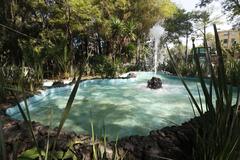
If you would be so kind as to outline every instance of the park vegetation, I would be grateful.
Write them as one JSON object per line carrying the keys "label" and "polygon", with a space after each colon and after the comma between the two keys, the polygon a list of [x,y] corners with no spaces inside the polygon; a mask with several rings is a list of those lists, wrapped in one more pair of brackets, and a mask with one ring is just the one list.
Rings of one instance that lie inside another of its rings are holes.
{"label": "park vegetation", "polygon": [[[65,153],[56,151],[56,145],[61,131],[70,111],[82,77],[87,75],[111,78],[122,72],[141,69],[149,46],[145,43],[148,39],[149,29],[159,22],[163,22],[162,25],[166,32],[166,36],[162,40],[169,54],[168,61],[160,67],[165,70],[178,75],[188,93],[190,102],[194,111],[200,118],[199,124],[193,127],[196,134],[194,141],[192,158],[198,160],[220,159],[224,160],[239,159],[240,142],[239,131],[240,126],[239,107],[240,62],[233,57],[240,52],[238,45],[228,51],[222,48],[218,35],[216,25],[214,25],[214,35],[208,34],[205,29],[211,22],[208,11],[199,11],[189,12],[178,8],[169,0],[59,0],[41,0],[37,1],[27,0],[2,0],[0,6],[0,102],[5,101],[4,97],[11,95],[16,97],[16,93],[21,93],[26,97],[26,92],[36,90],[41,85],[44,78],[60,79],[72,77],[76,77],[76,81],[63,113],[54,139],[47,139],[47,147],[43,149],[39,147],[34,135],[27,103],[25,103],[26,113],[16,98],[16,103],[29,130],[35,147],[23,153],[20,157],[31,156],[36,159],[77,159],[77,155],[71,152],[71,145]],[[203,39],[202,47],[212,46],[213,50],[205,55],[211,60],[211,54],[215,54],[218,58],[216,67],[211,63],[201,65],[195,49],[194,40],[192,48],[188,45],[196,23],[201,24],[200,32]],[[199,99],[195,98],[184,80],[182,76],[197,76],[200,85],[198,89]],[[101,142],[105,147],[102,153],[95,145],[94,127],[91,123],[93,159],[106,159],[106,137]],[[226,11],[230,12],[232,20],[240,15],[239,3],[234,0],[226,0],[222,2]],[[0,121],[0,158],[6,159],[4,139],[2,132],[2,121]],[[213,1],[211,0],[201,0],[199,5],[203,6]],[[112,159],[124,159],[124,157],[118,157],[117,152]],[[180,40],[181,36],[186,38],[185,45]],[[169,43],[175,44],[173,48],[167,48]],[[237,89],[237,97],[235,94],[233,84]],[[210,81],[205,81],[207,76]],[[204,98],[200,99],[202,93]],[[117,141],[115,145],[117,151]],[[236,101],[232,100],[236,97]]]}
{"label": "park vegetation", "polygon": [[0,65],[6,67],[29,67],[40,74],[36,77],[43,78],[54,78],[58,76],[62,78],[67,78],[74,75],[74,72],[78,69],[78,65],[87,60],[86,74],[90,74],[94,75],[99,74],[112,77],[121,69],[123,63],[132,63],[134,59],[138,65],[140,60],[141,55],[136,55],[141,53],[138,49],[143,47],[138,46],[144,43],[148,37],[148,33],[150,28],[159,21],[172,16],[177,7],[169,0],[152,0],[148,1],[144,0],[118,0],[114,1],[110,0],[57,0],[42,0],[38,1],[26,0],[19,1],[13,0],[5,0],[0,2],[0,13],[1,17],[0,32],[1,36],[0,43]]}
{"label": "park vegetation", "polygon": [[169,0],[106,0],[41,0],[37,1],[27,0],[2,0],[0,4],[0,80],[4,86],[1,85],[0,90],[1,100],[2,102],[9,92],[3,89],[12,85],[18,85],[20,79],[23,79],[22,84],[26,90],[33,91],[40,87],[43,79],[62,79],[72,77],[76,77],[76,73],[84,66],[84,76],[114,77],[118,74],[130,70],[135,70],[140,68],[148,47],[144,44],[148,37],[148,33],[150,28],[161,20],[171,17],[176,10],[176,5]]}

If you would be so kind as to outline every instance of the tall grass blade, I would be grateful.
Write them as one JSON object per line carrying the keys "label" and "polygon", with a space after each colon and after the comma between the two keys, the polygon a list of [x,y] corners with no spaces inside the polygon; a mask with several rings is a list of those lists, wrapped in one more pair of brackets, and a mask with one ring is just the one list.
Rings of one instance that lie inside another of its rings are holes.
{"label": "tall grass blade", "polygon": [[114,160],[118,160],[119,159],[118,150],[118,136],[117,134],[115,145],[114,154],[115,152],[114,156]]}
{"label": "tall grass blade", "polygon": [[196,118],[196,115],[195,111],[194,106],[190,97],[188,96],[190,102],[193,112],[193,113]]}
{"label": "tall grass blade", "polygon": [[[211,97],[210,101],[213,101],[213,80],[211,78],[209,87],[210,99]],[[214,103],[213,104],[214,106]]]}
{"label": "tall grass blade", "polygon": [[225,73],[226,73],[224,65],[222,50],[220,39],[218,34],[216,25],[215,24],[213,25],[214,29],[215,37],[217,53],[218,55],[218,72],[223,72],[218,74],[219,83],[220,85],[219,84],[220,93],[227,102],[228,100],[227,83],[227,79]]}
{"label": "tall grass blade", "polygon": [[239,143],[239,137],[235,142],[228,155],[226,159],[227,160],[229,159],[230,160],[230,157],[233,153],[236,148],[238,143]]}
{"label": "tall grass blade", "polygon": [[72,106],[74,100],[78,89],[80,84],[81,80],[86,64],[87,60],[88,62],[89,57],[89,55],[84,62],[82,62],[84,63],[78,66],[80,68],[79,75],[72,91],[69,98],[63,113],[61,117],[60,123],[58,127],[57,133],[55,139],[53,143],[53,147],[52,152],[55,152],[56,143],[65,122],[68,116]]}
{"label": "tall grass blade", "polygon": [[48,160],[49,147],[50,143],[50,130],[52,126],[52,108],[50,108],[49,119],[49,128],[47,138],[47,142],[45,154],[45,160]]}
{"label": "tall grass blade", "polygon": [[65,108],[63,113],[61,117],[60,123],[58,127],[57,133],[53,143],[53,152],[55,152],[56,143],[58,138],[59,138],[60,133],[67,118],[71,109],[72,105],[74,100],[79,87],[81,80],[82,74],[81,72],[76,82],[72,91],[68,100]]}
{"label": "tall grass blade", "polygon": [[103,119],[103,138],[104,148],[103,159],[106,159],[106,155],[107,145],[107,140],[106,129],[105,122]]}
{"label": "tall grass blade", "polygon": [[98,160],[98,155],[96,150],[95,141],[95,135],[93,122],[91,119],[90,125],[91,123],[91,128],[92,138],[92,142],[93,156],[94,160]]}
{"label": "tall grass blade", "polygon": [[204,112],[203,109],[203,107],[201,95],[198,85],[197,86],[196,84],[197,88],[199,99],[201,110],[203,112]]}
{"label": "tall grass blade", "polygon": [[172,54],[169,49],[168,45],[166,44],[167,51],[171,60],[172,66],[173,64],[174,69],[176,72],[178,76],[183,84],[189,95],[193,103],[198,111],[200,115],[203,115],[203,111],[202,113],[201,109],[198,104],[196,100],[190,90],[183,78],[179,71],[178,70],[175,64],[176,64],[172,56]]}
{"label": "tall grass blade", "polygon": [[[23,95],[23,101],[25,106],[26,114],[27,117],[29,122],[30,121],[31,123],[31,118],[29,109],[28,104],[26,98],[26,94],[23,88],[21,88],[21,92]],[[21,84],[21,86],[22,86],[22,85]]]}
{"label": "tall grass blade", "polygon": [[6,151],[4,138],[3,133],[3,125],[1,120],[0,122],[0,146],[1,144],[0,149],[0,158],[2,158],[2,160],[7,160],[6,157]]}
{"label": "tall grass blade", "polygon": [[[33,141],[37,149],[37,151],[39,155],[39,159],[42,160],[42,157],[41,152],[38,146],[38,143],[35,136],[32,125],[31,121],[27,118],[30,117],[30,112],[28,117],[27,115],[26,115],[20,104],[17,100],[17,98],[15,94],[14,95],[13,91],[11,91],[13,96],[15,97],[15,102],[17,105],[22,117],[23,117],[24,120],[27,125],[31,135],[33,139]],[[26,102],[26,101],[25,97],[24,100],[25,102],[24,102],[26,106],[27,109],[28,107],[28,106]]]}
{"label": "tall grass blade", "polygon": [[[240,86],[238,86],[237,93],[236,104],[235,102],[236,108],[238,108],[239,104],[239,99],[240,101],[239,97],[240,99]],[[239,110],[237,110],[237,111],[238,111]]]}
{"label": "tall grass blade", "polygon": [[199,55],[196,52],[195,45],[193,42],[194,61],[195,60],[196,65],[198,73],[199,80],[204,94],[206,103],[207,103],[206,108],[207,106],[208,110],[212,111],[210,112],[213,113],[214,111],[214,107],[211,101],[210,102],[211,98],[210,95],[208,91],[205,83],[203,74],[200,63],[199,59]]}
{"label": "tall grass blade", "polygon": [[[210,64],[211,78],[209,92],[209,96],[205,90],[206,82],[204,82],[201,73],[201,69],[199,61],[197,57],[195,57],[195,61],[196,61],[202,87],[206,101],[206,104],[209,108],[209,112],[203,117],[199,117],[202,119],[202,123],[200,127],[200,131],[196,131],[197,135],[196,143],[197,145],[194,149],[195,159],[204,160],[210,160],[208,159],[216,160],[239,159],[239,150],[240,146],[239,141],[239,129],[240,127],[238,106],[239,94],[239,90],[237,94],[236,113],[233,109],[233,96],[236,94],[233,94],[233,88],[230,84],[229,88],[227,84],[227,79],[220,42],[216,28],[214,24],[215,38],[217,49],[218,63],[216,76],[212,66]],[[215,91],[216,95],[216,102],[215,106],[214,105],[213,100],[212,86]]]}

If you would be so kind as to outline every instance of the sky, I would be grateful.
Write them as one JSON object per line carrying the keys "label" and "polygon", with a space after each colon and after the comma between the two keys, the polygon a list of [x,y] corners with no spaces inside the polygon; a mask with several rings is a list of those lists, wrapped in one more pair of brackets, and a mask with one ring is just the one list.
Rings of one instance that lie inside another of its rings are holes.
{"label": "sky", "polygon": [[[213,2],[213,3],[207,6],[208,9],[211,13],[212,11],[212,16],[209,18],[214,18],[218,17],[219,24],[217,24],[217,27],[219,31],[224,30],[228,30],[232,28],[232,26],[227,20],[227,18],[223,12],[223,10],[221,6],[220,2]],[[197,10],[201,9],[200,8],[196,8],[196,5],[201,1],[199,0],[171,0],[176,3],[178,7],[182,8],[188,11]],[[214,33],[213,26],[211,25],[209,25],[208,29],[207,27],[207,32]],[[196,38],[196,45],[201,45],[202,43],[202,38]],[[185,38],[181,38],[181,39],[184,43],[185,39]],[[190,40],[189,45],[191,45],[191,41]],[[195,37],[197,36],[192,35]]]}
{"label": "sky", "polygon": [[[212,17],[217,17],[221,16],[221,18],[219,19],[221,22],[222,23],[218,25],[219,30],[226,30],[231,29],[231,24],[229,24],[228,20],[227,22],[227,18],[228,17],[224,16],[223,10],[222,10],[220,2],[214,2],[213,4],[209,5],[208,6],[208,7],[213,13]],[[201,1],[199,0],[171,0],[174,2],[181,8],[183,8],[188,11],[191,11],[197,8],[194,7]],[[208,31],[209,32],[213,32],[212,27],[211,25],[211,29],[209,26]]]}
{"label": "sky", "polygon": [[[228,30],[232,28],[232,26],[227,20],[227,18],[223,12],[223,10],[219,1],[217,2],[215,2],[207,6],[207,10],[211,12],[212,14],[213,15],[209,18],[212,19],[216,19],[217,16],[218,18],[218,20],[217,27],[219,31],[226,30]],[[188,11],[196,10],[200,10],[200,9],[200,8],[196,8],[196,5],[201,1],[199,0],[172,0],[173,2],[177,4],[177,6],[184,9]],[[160,35],[161,38],[162,29],[159,25],[155,25],[150,31],[150,36],[153,38]],[[197,35],[191,35],[191,37],[195,37],[196,41],[195,40],[196,45],[200,45],[204,42],[203,41],[201,37],[197,38],[196,39]],[[210,24],[206,31],[211,33],[214,34],[214,32],[212,24]],[[183,37],[181,38],[180,38],[183,43],[185,43],[185,38]],[[191,45],[191,39],[189,42],[189,45]],[[198,34],[200,34],[201,35],[200,31]],[[151,35],[155,35],[156,36],[151,36]],[[203,10],[203,8],[202,7],[201,10]],[[196,29],[196,26],[195,27]]]}
{"label": "sky", "polygon": [[200,0],[171,0],[174,2],[180,7],[186,9],[188,11],[190,11],[194,9],[196,5]]}

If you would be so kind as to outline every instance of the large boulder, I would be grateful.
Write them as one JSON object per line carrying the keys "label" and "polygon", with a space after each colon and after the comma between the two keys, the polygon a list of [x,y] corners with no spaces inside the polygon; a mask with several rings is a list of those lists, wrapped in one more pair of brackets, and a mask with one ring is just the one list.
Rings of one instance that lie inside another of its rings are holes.
{"label": "large boulder", "polygon": [[153,89],[157,89],[162,88],[162,83],[161,79],[156,77],[152,77],[152,79],[150,80],[148,80],[148,84],[147,87]]}

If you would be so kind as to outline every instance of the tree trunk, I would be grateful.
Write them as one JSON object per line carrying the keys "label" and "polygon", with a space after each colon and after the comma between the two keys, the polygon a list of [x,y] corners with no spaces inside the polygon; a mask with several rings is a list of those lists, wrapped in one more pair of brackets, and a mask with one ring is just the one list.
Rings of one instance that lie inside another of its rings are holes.
{"label": "tree trunk", "polygon": [[140,39],[138,39],[137,42],[137,47],[136,56],[136,60],[135,65],[137,66],[139,64],[140,50]]}
{"label": "tree trunk", "polygon": [[98,32],[98,37],[97,41],[98,45],[98,51],[100,55],[102,55],[102,51],[101,40]]}
{"label": "tree trunk", "polygon": [[189,35],[187,30],[186,37],[186,42],[185,55],[185,61],[187,64],[188,56],[188,41]]}
{"label": "tree trunk", "polygon": [[204,30],[203,35],[204,33],[203,37],[204,35],[204,47],[206,51],[206,56],[205,54],[206,58],[206,62],[208,67],[207,68],[207,73],[209,73],[210,66],[208,65],[211,65],[211,58],[208,48],[207,40],[206,33],[206,24],[204,24]]}
{"label": "tree trunk", "polygon": [[107,54],[109,57],[109,59],[110,57],[113,63],[114,61],[114,47],[115,49],[114,45],[115,47],[114,42],[113,40],[109,41],[107,43]]}
{"label": "tree trunk", "polygon": [[75,57],[72,51],[73,49],[71,48],[73,48],[72,44],[73,46],[72,41],[72,35],[70,23],[71,11],[69,5],[67,8],[66,19],[67,17],[67,40],[68,38],[67,46],[68,56],[71,56],[69,57],[70,59],[70,75],[73,75],[74,69],[73,70],[74,66],[74,61]]}
{"label": "tree trunk", "polygon": [[203,35],[204,39],[203,41],[203,45],[206,49],[207,45],[206,34],[206,25],[204,23],[204,28]]}
{"label": "tree trunk", "polygon": [[86,35],[84,41],[85,39],[85,55],[87,59],[88,56],[88,42],[89,44],[88,39]]}

